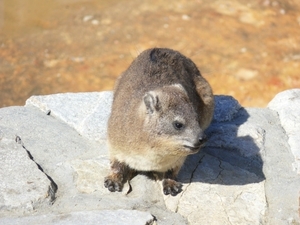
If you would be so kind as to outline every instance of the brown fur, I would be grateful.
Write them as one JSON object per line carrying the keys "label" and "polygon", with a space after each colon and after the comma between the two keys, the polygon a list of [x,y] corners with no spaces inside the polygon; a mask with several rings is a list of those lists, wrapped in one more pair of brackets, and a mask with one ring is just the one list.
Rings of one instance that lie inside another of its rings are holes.
{"label": "brown fur", "polygon": [[197,152],[204,141],[204,131],[209,125],[212,119],[214,107],[213,93],[208,83],[202,76],[193,62],[178,52],[170,49],[153,48],[145,51],[140,54],[120,77],[116,83],[111,115],[108,124],[108,143],[111,161],[111,173],[105,180],[105,186],[111,191],[121,191],[124,182],[128,179],[126,174],[133,171],[154,172],[163,173],[164,177],[163,186],[165,194],[176,195],[180,190],[181,185],[175,179],[187,155]]}

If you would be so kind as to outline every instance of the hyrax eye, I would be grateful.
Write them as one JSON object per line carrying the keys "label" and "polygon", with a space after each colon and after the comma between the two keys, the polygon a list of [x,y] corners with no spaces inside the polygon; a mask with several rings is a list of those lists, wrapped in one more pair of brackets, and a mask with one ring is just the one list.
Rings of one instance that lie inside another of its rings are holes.
{"label": "hyrax eye", "polygon": [[180,122],[176,121],[175,122],[174,120],[173,125],[176,130],[182,130],[184,128],[184,124]]}

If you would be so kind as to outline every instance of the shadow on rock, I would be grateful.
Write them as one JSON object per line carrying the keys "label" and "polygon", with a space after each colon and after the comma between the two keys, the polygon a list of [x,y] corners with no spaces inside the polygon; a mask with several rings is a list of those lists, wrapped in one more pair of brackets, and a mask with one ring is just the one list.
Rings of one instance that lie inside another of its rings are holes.
{"label": "shadow on rock", "polygon": [[265,132],[262,128],[248,122],[249,115],[247,111],[239,105],[237,101],[231,97],[227,96],[215,96],[216,106],[213,122],[206,132],[209,140],[204,148],[198,153],[194,155],[190,155],[187,159],[178,177],[179,181],[184,183],[197,182],[201,182],[214,184],[233,185],[242,185],[261,182],[265,179],[263,171],[263,162],[261,156],[264,151],[264,146]]}

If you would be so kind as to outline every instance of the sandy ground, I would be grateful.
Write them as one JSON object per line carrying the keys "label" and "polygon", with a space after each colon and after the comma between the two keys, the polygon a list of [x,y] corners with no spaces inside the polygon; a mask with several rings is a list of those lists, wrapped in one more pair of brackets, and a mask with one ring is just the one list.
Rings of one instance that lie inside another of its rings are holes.
{"label": "sandy ground", "polygon": [[250,2],[246,0],[183,0],[171,1],[155,0],[101,1],[76,0],[45,1],[31,0],[26,1],[16,0],[2,0],[0,4],[0,107],[15,105],[23,105],[28,96],[49,94],[61,92],[80,92],[108,90],[112,89],[116,78],[124,71],[138,54],[145,49],[153,47],[166,47],[178,50],[193,60],[211,84],[215,94],[233,95],[243,106],[264,107],[278,92],[288,89],[300,87],[300,0],[254,0]]}

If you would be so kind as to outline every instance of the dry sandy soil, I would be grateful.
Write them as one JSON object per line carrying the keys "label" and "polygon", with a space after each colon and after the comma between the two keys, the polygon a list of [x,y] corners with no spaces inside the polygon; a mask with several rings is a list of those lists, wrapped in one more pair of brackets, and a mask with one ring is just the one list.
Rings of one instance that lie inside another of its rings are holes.
{"label": "dry sandy soil", "polygon": [[15,105],[23,105],[28,96],[66,92],[99,91],[112,89],[116,78],[124,71],[138,54],[145,49],[153,47],[166,47],[178,50],[193,60],[211,84],[215,94],[233,95],[243,106],[265,107],[275,94],[283,90],[300,87],[300,0],[252,0],[180,0],[174,1],[152,0],[91,1],[79,0],[44,1],[34,0],[23,1],[19,0],[2,0],[0,4],[0,107]]}

